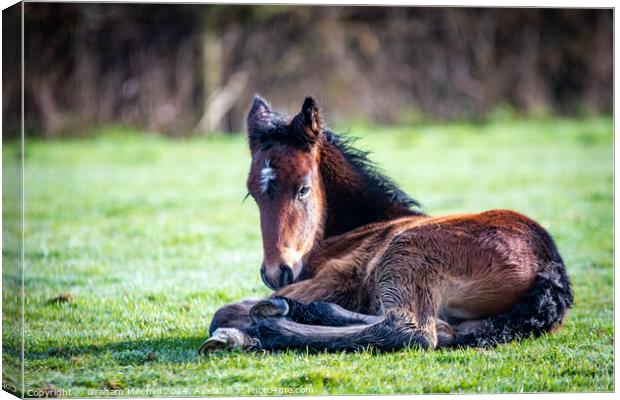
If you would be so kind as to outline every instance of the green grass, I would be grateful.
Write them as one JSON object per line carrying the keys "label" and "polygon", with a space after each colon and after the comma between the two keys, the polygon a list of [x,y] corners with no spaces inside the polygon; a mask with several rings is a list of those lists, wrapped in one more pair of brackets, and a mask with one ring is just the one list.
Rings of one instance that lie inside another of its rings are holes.
{"label": "green grass", "polygon": [[[273,354],[230,353],[201,358],[195,352],[206,336],[211,316],[222,304],[269,294],[259,278],[261,242],[257,209],[250,199],[243,203],[249,158],[244,136],[201,138],[173,141],[155,136],[107,132],[95,138],[28,142],[26,151],[25,310],[26,316],[25,389],[60,388],[69,396],[106,395],[122,389],[124,395],[149,394],[131,390],[150,389],[154,395],[275,394],[265,390],[312,388],[308,393],[529,392],[548,391],[613,391],[613,319],[612,120],[603,117],[578,120],[557,119],[505,120],[480,125],[446,124],[374,128],[366,126],[351,127],[362,148],[374,151],[373,159],[408,192],[423,203],[427,212],[434,215],[509,207],[537,219],[556,239],[574,285],[576,301],[563,329],[556,334],[487,350],[402,351],[392,354],[307,354],[301,351]],[[19,328],[9,319],[18,315],[17,227],[8,224],[18,213],[5,188],[5,237],[3,282],[5,381],[13,381],[19,353]],[[8,143],[3,152],[6,176],[17,169],[16,143]],[[72,303],[50,304],[48,300],[62,293],[74,295]]]}

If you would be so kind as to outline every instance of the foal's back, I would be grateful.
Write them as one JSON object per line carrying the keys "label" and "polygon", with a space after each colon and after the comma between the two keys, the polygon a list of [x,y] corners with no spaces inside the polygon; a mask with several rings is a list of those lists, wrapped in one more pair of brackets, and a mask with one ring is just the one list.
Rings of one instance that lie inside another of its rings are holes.
{"label": "foal's back", "polygon": [[[396,277],[408,277],[412,268],[432,269],[431,280],[424,283],[433,288],[439,300],[441,315],[462,319],[478,318],[499,313],[510,307],[531,285],[539,265],[544,262],[545,253],[540,251],[540,241],[544,242],[543,228],[528,218],[516,212],[505,210],[494,210],[476,214],[462,214],[438,217],[414,216],[369,225],[325,241],[310,258],[308,267],[311,276],[328,282],[333,281],[333,287],[327,298],[346,307],[362,312],[374,312],[379,305],[371,303],[373,299],[359,298],[365,296],[374,296],[377,274],[389,273]],[[414,290],[412,285],[396,285],[393,290],[405,291]]]}
{"label": "foal's back", "polygon": [[476,214],[468,214],[426,219],[396,236],[391,242],[375,268],[386,268],[398,274],[397,265],[403,268],[432,269],[432,273],[425,273],[426,285],[433,289],[438,299],[440,314],[448,318],[469,319],[480,318],[506,311],[531,286],[539,265],[543,265],[545,256],[538,251],[536,244],[541,238],[542,228],[533,221],[518,213],[506,210],[494,210]]}

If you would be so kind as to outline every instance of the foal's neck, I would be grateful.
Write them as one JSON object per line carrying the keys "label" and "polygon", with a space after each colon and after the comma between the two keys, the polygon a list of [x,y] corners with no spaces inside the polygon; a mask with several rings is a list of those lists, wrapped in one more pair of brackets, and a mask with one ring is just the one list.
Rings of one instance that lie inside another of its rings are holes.
{"label": "foal's neck", "polygon": [[324,186],[326,201],[326,212],[323,238],[327,238],[347,232],[367,224],[394,219],[399,217],[423,214],[409,208],[417,203],[401,191],[391,181],[372,169],[364,154],[348,147],[336,138],[326,139],[322,142],[320,170]]}

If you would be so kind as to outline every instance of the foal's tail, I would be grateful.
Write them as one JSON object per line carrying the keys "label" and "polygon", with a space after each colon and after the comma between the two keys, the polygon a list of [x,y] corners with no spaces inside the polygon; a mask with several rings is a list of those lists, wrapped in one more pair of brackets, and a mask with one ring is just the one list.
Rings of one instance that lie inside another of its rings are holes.
{"label": "foal's tail", "polygon": [[507,312],[481,320],[472,331],[459,335],[450,346],[483,347],[488,347],[514,340],[518,340],[531,336],[539,336],[544,333],[552,331],[561,325],[568,309],[573,305],[573,292],[562,260],[551,237],[544,229],[537,227],[536,231],[539,241],[539,258],[542,262],[530,289],[520,297],[514,305]]}

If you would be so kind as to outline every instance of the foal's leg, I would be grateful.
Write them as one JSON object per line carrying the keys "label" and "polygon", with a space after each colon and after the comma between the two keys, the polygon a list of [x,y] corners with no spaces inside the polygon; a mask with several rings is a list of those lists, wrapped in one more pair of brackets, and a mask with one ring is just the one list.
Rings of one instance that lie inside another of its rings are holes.
{"label": "foal's leg", "polygon": [[425,255],[426,238],[413,232],[408,232],[392,242],[375,270],[375,280],[384,308],[398,313],[408,323],[411,330],[416,336],[423,337],[430,344],[431,349],[438,346],[440,335],[443,342],[452,340],[455,334],[450,325],[438,318],[439,310],[440,286],[442,279],[439,262],[435,259]]}
{"label": "foal's leg", "polygon": [[203,354],[214,351],[234,348],[249,349],[257,346],[254,322],[258,320],[273,317],[286,317],[302,323],[340,326],[375,322],[380,317],[370,316],[349,311],[337,305],[313,300],[329,297],[328,293],[335,293],[334,289],[320,279],[311,279],[291,285],[279,291],[299,298],[310,303],[306,304],[294,299],[278,297],[261,300],[249,300],[224,306],[216,312],[211,322],[209,332],[210,336],[201,346],[199,353]]}
{"label": "foal's leg", "polygon": [[424,349],[434,348],[436,344],[436,336],[434,341],[414,323],[411,313],[398,308],[388,309],[380,321],[370,325],[351,325],[339,327],[300,324],[285,318],[269,318],[257,321],[253,329],[261,349],[266,350],[279,350],[296,348],[307,349],[314,351],[354,351],[368,349],[374,349],[382,351],[393,351],[408,347],[418,347]]}
{"label": "foal's leg", "polygon": [[436,348],[442,347],[449,346],[454,344],[460,332],[457,328],[444,321],[438,318],[436,322],[437,338],[437,344]]}
{"label": "foal's leg", "polygon": [[209,338],[203,342],[199,350],[199,354],[204,355],[210,352],[235,348],[246,349],[258,348],[255,331],[256,325],[262,319],[285,317],[290,318],[297,322],[316,324],[320,324],[324,321],[325,325],[342,326],[353,324],[367,323],[370,316],[350,312],[334,304],[319,302],[305,304],[292,299],[277,297],[260,300],[249,300],[224,306],[215,312],[209,330]]}
{"label": "foal's leg", "polygon": [[372,324],[381,320],[382,315],[370,315],[353,312],[345,309],[337,304],[321,301],[314,301],[306,304],[291,298],[275,296],[271,298],[259,301],[250,311],[251,316],[256,320],[272,317],[285,317],[300,324],[330,326],[336,327],[341,326],[366,324]]}
{"label": "foal's leg", "polygon": [[[199,353],[203,355],[208,352],[233,348],[249,349],[255,347],[257,343],[253,329],[254,320],[263,318],[284,316],[292,311],[289,317],[307,319],[311,316],[318,322],[322,315],[317,309],[323,310],[326,321],[341,325],[345,325],[351,322],[359,323],[361,319],[352,314],[347,314],[345,310],[335,307],[323,307],[313,304],[308,306],[300,302],[292,300],[290,302],[282,300],[276,300],[257,305],[262,300],[247,300],[242,302],[227,305],[217,310],[211,322],[209,331],[210,337],[201,345]],[[295,296],[301,300],[310,303],[323,298],[334,291],[329,285],[314,279],[310,279],[285,287],[280,291]],[[254,307],[254,317],[250,317],[250,310]],[[335,311],[329,316],[327,311]]]}
{"label": "foal's leg", "polygon": [[211,322],[209,330],[210,337],[202,344],[199,350],[199,354],[203,355],[206,353],[221,350],[236,348],[248,349],[254,347],[257,343],[252,334],[253,321],[250,317],[249,311],[259,300],[250,299],[237,303],[227,305],[216,311]]}
{"label": "foal's leg", "polygon": [[430,343],[423,337],[416,334],[407,323],[405,318],[393,311],[388,311],[384,317],[378,322],[370,325],[350,325],[342,327],[334,327],[300,324],[285,318],[271,318],[257,321],[255,327],[256,337],[260,344],[260,348],[264,350],[278,350],[298,348],[314,351],[355,351],[367,349],[374,349],[382,351],[392,351],[411,346],[430,348]]}
{"label": "foal's leg", "polygon": [[[277,307],[284,312],[280,312],[279,316],[284,316],[296,322],[304,324],[331,326],[343,326],[355,324],[372,324],[382,319],[383,310],[377,296],[371,298],[362,289],[362,282],[358,282],[359,288],[347,284],[343,290],[343,280],[351,279],[349,275],[336,270],[328,270],[312,278],[292,284],[278,290],[271,298],[264,302],[263,306],[267,309]],[[372,314],[363,314],[359,312],[362,303],[364,308],[374,310]],[[285,302],[285,305],[276,305],[281,302]]]}
{"label": "foal's leg", "polygon": [[[394,241],[377,266],[373,282],[374,287],[369,289],[377,292],[385,312],[382,319],[370,325],[355,325],[338,328],[299,324],[283,318],[269,318],[257,321],[256,332],[263,349],[307,348],[313,350],[324,351],[356,350],[371,347],[379,350],[390,351],[412,346],[428,349],[435,348],[440,341],[448,342],[454,339],[454,333],[446,323],[438,320],[439,274],[435,260],[416,252],[410,236]],[[438,324],[441,329],[438,336]]]}
{"label": "foal's leg", "polygon": [[[350,312],[334,304],[319,302],[304,304],[294,300],[275,297],[259,301],[248,301],[223,307],[216,314],[211,325],[212,336],[204,343],[200,350],[201,354],[212,351],[233,348],[275,350],[289,348],[307,348],[318,351],[362,350],[370,347],[386,351],[390,351],[410,346],[431,347],[432,343],[422,335],[416,333],[415,325],[411,325],[411,315],[398,308],[390,309],[386,315],[372,316]],[[455,340],[455,333],[451,326],[441,320],[437,320],[439,346],[447,346]],[[328,323],[321,325],[310,324],[321,322],[321,317]],[[292,316],[297,319],[293,320],[286,317]],[[312,315],[313,309],[318,312]]]}
{"label": "foal's leg", "polygon": [[[254,322],[267,318],[278,317],[284,317],[303,324],[312,324],[330,326],[345,326],[355,324],[371,324],[379,321],[383,317],[356,313],[345,309],[339,305],[316,300],[328,298],[337,292],[337,288],[332,288],[321,279],[314,278],[290,285],[275,293],[298,298],[298,299],[278,296],[262,300],[247,300],[240,303],[230,304],[219,309],[214,315],[209,330],[210,336],[202,345],[199,351],[201,355],[213,351],[235,348],[249,349],[257,346]],[[329,283],[334,279],[327,279]]]}

